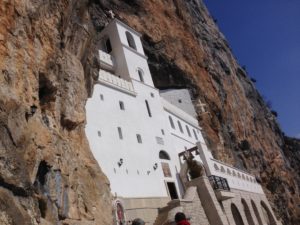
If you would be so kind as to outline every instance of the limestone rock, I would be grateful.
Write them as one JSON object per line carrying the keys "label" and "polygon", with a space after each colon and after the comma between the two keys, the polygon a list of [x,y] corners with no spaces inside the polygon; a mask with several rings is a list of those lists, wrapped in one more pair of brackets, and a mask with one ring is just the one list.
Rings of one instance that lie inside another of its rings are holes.
{"label": "limestone rock", "polygon": [[295,166],[295,143],[284,138],[277,122],[245,71],[237,63],[226,40],[207,11],[201,0],[167,0],[161,1],[81,0],[48,1],[36,0],[2,0],[0,6],[0,200],[0,224],[20,224],[80,224],[111,225],[111,199],[108,181],[91,154],[84,132],[85,114],[84,105],[93,88],[93,83],[97,76],[99,68],[97,57],[100,39],[98,35],[113,15],[143,34],[144,45],[156,86],[160,88],[179,87],[186,87],[191,90],[196,103],[200,100],[206,105],[206,113],[196,105],[199,121],[216,158],[246,169],[255,174],[261,180],[277,214],[284,220],[284,224],[299,224],[300,213],[299,204],[299,167]]}

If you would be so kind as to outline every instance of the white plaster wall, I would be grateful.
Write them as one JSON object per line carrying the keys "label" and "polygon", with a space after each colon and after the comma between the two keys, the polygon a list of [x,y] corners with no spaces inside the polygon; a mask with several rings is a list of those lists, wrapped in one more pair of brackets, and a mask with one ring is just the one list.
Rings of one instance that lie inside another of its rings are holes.
{"label": "white plaster wall", "polygon": [[[158,90],[147,86],[138,81],[133,81],[134,89],[138,93],[136,97],[99,84],[95,85],[93,96],[88,101],[86,106],[87,118],[86,133],[93,153],[105,173],[108,177],[111,183],[112,192],[124,197],[134,197],[167,196],[165,181],[176,181],[175,161],[178,157],[172,150],[171,136],[168,132],[168,126],[160,100]],[[166,150],[172,159],[169,164],[173,178],[164,178],[160,165],[159,150]],[[147,100],[151,109],[152,117],[149,117],[144,100]],[[123,140],[119,139],[117,127],[121,127],[123,132]],[[164,145],[157,144],[155,137],[160,137],[164,139]],[[119,109],[119,101],[123,101],[125,106],[125,111]],[[140,134],[142,138],[142,144],[137,142],[136,134]],[[120,168],[117,164],[121,157],[125,161]],[[154,171],[153,166],[156,162],[158,165],[158,169]],[[100,94],[104,95],[104,101],[100,101]],[[101,131],[101,137],[98,137],[97,131]],[[166,133],[162,136],[161,128]],[[152,92],[155,97],[150,97]],[[150,171],[149,176],[146,171]],[[139,169],[139,175],[136,173]]]}
{"label": "white plaster wall", "polygon": [[146,58],[144,58],[138,55],[133,51],[124,47],[123,48],[123,49],[125,56],[129,73],[131,78],[139,81],[140,79],[138,75],[137,69],[140,68],[143,70],[144,76],[143,74],[144,82],[144,83],[150,86],[154,87],[153,81],[151,75]]}
{"label": "white plaster wall", "polygon": [[172,104],[184,111],[193,117],[196,118],[197,114],[196,115],[195,109],[193,105],[191,100],[191,96],[188,89],[168,89],[166,90],[162,90],[160,91],[160,95]]}

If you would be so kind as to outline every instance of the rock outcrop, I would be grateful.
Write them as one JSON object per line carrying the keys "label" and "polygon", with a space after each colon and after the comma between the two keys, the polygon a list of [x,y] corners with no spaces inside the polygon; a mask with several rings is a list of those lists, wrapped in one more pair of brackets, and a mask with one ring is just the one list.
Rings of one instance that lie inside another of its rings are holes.
{"label": "rock outcrop", "polygon": [[0,224],[91,224],[112,225],[111,210],[111,199],[108,181],[91,154],[84,130],[85,122],[85,104],[91,85],[90,79],[98,70],[95,55],[96,49],[93,45],[95,38],[95,30],[88,13],[88,1],[53,1],[25,0],[7,1],[3,0],[0,5],[0,140]]}
{"label": "rock outcrop", "polygon": [[[296,142],[284,137],[275,117],[265,103],[244,69],[240,67],[235,59],[225,38],[219,30],[201,0],[151,0],[147,1],[137,0],[64,0],[60,1],[24,0],[2,0],[0,8],[0,184],[0,224],[85,224],[110,225],[112,220],[111,216],[109,182],[95,161],[91,153],[84,133],[85,115],[84,107],[98,73],[97,49],[99,44],[99,33],[114,15],[142,33],[146,53],[149,57],[150,68],[157,88],[188,87],[192,92],[200,123],[215,157],[256,174],[258,180],[262,182],[266,192],[278,216],[288,225],[300,224],[299,173],[299,147]],[[199,100],[207,105],[205,113],[199,104]]]}

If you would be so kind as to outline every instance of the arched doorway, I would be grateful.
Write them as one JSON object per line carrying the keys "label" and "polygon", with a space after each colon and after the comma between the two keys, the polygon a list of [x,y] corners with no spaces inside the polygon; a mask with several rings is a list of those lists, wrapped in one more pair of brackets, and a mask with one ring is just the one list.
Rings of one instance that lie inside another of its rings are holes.
{"label": "arched doorway", "polygon": [[249,225],[255,225],[255,224],[251,215],[251,213],[247,203],[245,200],[246,199],[242,199],[241,201],[243,206],[244,211]]}
{"label": "arched doorway", "polygon": [[231,209],[234,220],[236,225],[244,225],[244,223],[240,214],[240,213],[238,209],[235,205],[235,204],[232,203],[231,205]]}
{"label": "arched doorway", "polygon": [[261,206],[264,217],[267,224],[268,225],[276,225],[276,223],[275,219],[267,206],[262,200],[261,202]]}
{"label": "arched doorway", "polygon": [[254,211],[256,217],[259,224],[259,225],[263,225],[262,221],[257,208],[253,200],[251,200],[252,207]]}

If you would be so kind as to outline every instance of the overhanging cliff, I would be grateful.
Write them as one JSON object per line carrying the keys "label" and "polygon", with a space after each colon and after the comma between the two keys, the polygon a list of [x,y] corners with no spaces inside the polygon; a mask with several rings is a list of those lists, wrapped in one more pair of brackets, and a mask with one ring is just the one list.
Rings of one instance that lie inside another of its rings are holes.
{"label": "overhanging cliff", "polygon": [[[85,115],[84,106],[98,73],[97,50],[99,43],[98,34],[111,19],[112,13],[132,27],[142,33],[146,53],[149,57],[150,67],[156,86],[160,88],[177,87],[186,87],[191,89],[198,114],[198,118],[210,147],[217,158],[254,173],[262,183],[269,198],[278,216],[284,219],[284,224],[300,224],[299,193],[300,172],[297,166],[299,151],[296,140],[285,139],[274,117],[246,73],[237,63],[226,40],[215,24],[201,1],[191,0],[148,0],[85,0],[81,1],[3,0],[0,7],[0,135],[0,196],[0,224],[29,224],[46,223],[54,224],[60,221],[70,224],[84,224],[111,225],[110,196],[108,182],[91,155],[84,132]],[[202,113],[198,104],[199,100],[206,105],[207,113]]]}

